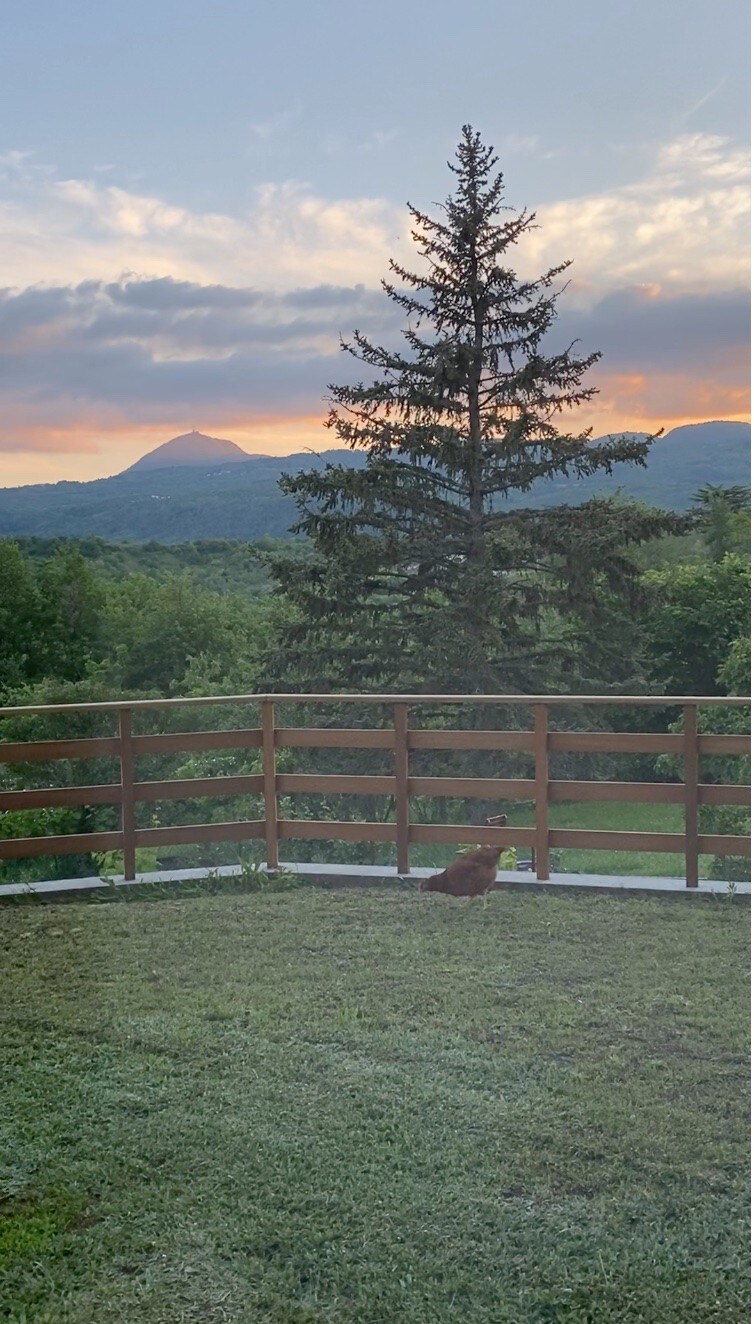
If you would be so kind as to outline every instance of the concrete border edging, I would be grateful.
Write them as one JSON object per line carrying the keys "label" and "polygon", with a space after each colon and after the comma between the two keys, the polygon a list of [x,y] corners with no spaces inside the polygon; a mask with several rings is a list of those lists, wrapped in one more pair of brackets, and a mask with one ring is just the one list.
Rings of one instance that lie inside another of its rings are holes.
{"label": "concrete border edging", "polygon": [[[698,887],[688,888],[683,878],[625,876],[621,875],[554,874],[548,881],[537,880],[533,873],[500,871],[494,889],[548,892],[577,891],[610,894],[704,897],[731,897],[750,900],[751,883],[699,879]],[[198,868],[140,874],[135,880],[125,880],[122,875],[55,880],[32,883],[0,884],[0,899],[23,896],[52,897],[56,895],[158,884],[179,884],[188,882],[240,877],[245,872],[242,865],[228,865],[211,868]],[[417,868],[404,875],[389,866],[331,864],[281,863],[278,872],[296,874],[315,885],[327,888],[350,887],[410,887],[436,871],[429,868]],[[260,872],[275,873],[260,865]]]}

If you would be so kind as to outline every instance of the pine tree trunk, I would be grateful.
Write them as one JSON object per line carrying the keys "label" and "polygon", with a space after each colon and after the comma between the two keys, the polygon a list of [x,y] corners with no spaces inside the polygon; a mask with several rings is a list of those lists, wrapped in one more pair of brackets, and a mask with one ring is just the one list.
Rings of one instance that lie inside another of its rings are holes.
{"label": "pine tree trunk", "polygon": [[469,491],[470,537],[469,557],[471,561],[478,561],[482,558],[484,543],[484,500],[482,470],[482,435],[480,397],[481,369],[484,338],[484,327],[478,300],[478,274],[476,253],[473,249],[471,269],[471,300],[474,318],[474,351],[469,371],[468,399],[469,417]]}

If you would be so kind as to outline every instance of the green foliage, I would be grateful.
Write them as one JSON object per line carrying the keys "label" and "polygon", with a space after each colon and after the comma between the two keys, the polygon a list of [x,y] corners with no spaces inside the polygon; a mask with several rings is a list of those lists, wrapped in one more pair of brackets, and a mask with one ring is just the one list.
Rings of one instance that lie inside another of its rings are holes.
{"label": "green foliage", "polygon": [[[0,812],[0,836],[24,836],[80,834],[117,828],[117,811],[113,805]],[[117,782],[120,776],[116,759],[83,759],[32,763],[18,766],[0,763],[0,790],[17,790]],[[0,720],[0,740],[5,741],[35,741],[113,735],[115,728],[113,715],[93,711],[7,716]],[[28,684],[11,695],[15,704],[32,706],[104,702],[114,697],[95,668],[82,680],[70,681],[46,678]],[[91,876],[98,872],[93,855],[85,854],[0,862],[0,881],[29,882],[43,878]]]}
{"label": "green foliage", "polygon": [[3,539],[0,543],[0,701],[25,683],[49,674],[65,680],[75,680],[82,675],[100,647],[100,620],[103,597],[102,589],[78,552],[63,549],[36,567],[28,565],[15,543]]}
{"label": "green foliage", "polygon": [[[25,558],[14,543],[1,542],[0,559],[0,703],[33,706],[194,693],[253,692],[259,688],[259,673],[280,606],[268,596],[250,598],[235,592],[218,593],[200,586],[188,571],[156,578],[141,574],[99,577],[81,551],[62,544],[50,556]],[[118,816],[115,805],[0,813],[0,837],[77,834],[117,828]],[[119,781],[117,761],[79,760],[15,767],[0,763],[0,790]],[[75,714],[51,713],[3,720],[0,733],[5,740],[36,740],[115,734],[115,715],[92,712]],[[0,880],[33,881],[46,877],[90,876],[108,870],[110,863],[87,853],[0,863]],[[249,803],[218,800],[168,806],[144,805],[139,808],[140,826],[248,816]],[[143,761],[139,771],[146,779],[171,775],[171,762],[157,758]],[[177,720],[184,727],[201,716],[197,710],[158,717],[163,726]],[[247,725],[249,713],[213,711],[209,723],[225,720]],[[244,751],[239,751],[234,766],[245,772]],[[238,563],[236,547],[230,552],[231,568]],[[149,729],[149,718],[144,716],[142,729]],[[203,855],[191,863],[207,863]]]}
{"label": "green foliage", "polygon": [[76,680],[85,673],[90,660],[102,655],[102,614],[104,603],[104,590],[78,551],[62,550],[39,566],[36,577],[40,608],[34,624],[40,636],[37,659],[37,675],[53,675],[62,680]]}
{"label": "green foliage", "polygon": [[37,606],[37,593],[33,575],[18,546],[8,540],[0,540],[0,702],[24,681],[33,666],[32,657],[37,647],[35,639],[35,618]]}
{"label": "green foliage", "polygon": [[679,534],[666,534],[656,539],[649,540],[639,551],[637,559],[644,570],[666,569],[672,566],[702,562],[708,560],[708,551],[701,531],[697,526],[685,533]]}
{"label": "green foliage", "polygon": [[719,671],[718,680],[725,694],[743,697],[751,694],[751,638],[749,632],[734,641],[727,657],[722,664]]}
{"label": "green foliage", "polygon": [[[150,573],[126,573],[121,548],[110,564],[98,539],[95,549],[100,560],[66,543],[52,544],[52,555],[24,557],[17,543],[0,540],[0,700],[31,703],[30,689],[45,680],[76,683],[99,677],[109,696],[128,693],[173,694],[185,690],[216,691],[231,675],[242,689],[254,688],[255,670],[281,608],[262,595],[228,589],[228,583],[239,579],[244,558],[237,546],[230,546],[225,591],[201,586],[195,547],[186,553],[188,563],[180,572],[162,571],[157,557]],[[220,550],[214,545],[209,556],[215,563],[212,577],[219,576]],[[254,559],[260,581],[267,574]],[[99,561],[110,567],[98,574]],[[180,564],[173,552],[169,562]]]}
{"label": "green foliage", "polygon": [[718,562],[679,566],[648,572],[643,579],[647,592],[647,603],[643,623],[646,634],[652,676],[662,691],[680,694],[714,695],[727,692],[719,676],[736,641],[748,633],[750,616],[750,567],[745,558],[728,553]]}
{"label": "green foliage", "polygon": [[212,658],[215,669],[225,675],[235,664],[238,657],[247,657],[257,646],[255,613],[246,601],[233,594],[222,597],[197,587],[187,574],[171,574],[159,582],[140,575],[130,575],[121,583],[110,588],[106,607],[110,663],[115,686],[122,690],[148,690],[160,693],[177,693],[181,691],[186,670],[201,657]]}
{"label": "green foliage", "polygon": [[[751,691],[750,655],[751,651],[750,635],[746,635],[734,643],[726,660],[719,670],[718,681],[725,692],[732,695],[747,696]],[[751,831],[751,814],[749,809],[731,806],[700,806],[700,825],[703,832],[725,835],[749,835]],[[718,734],[750,735],[750,710],[746,707],[721,707],[702,711],[700,718],[700,731]],[[749,785],[751,773],[751,760],[742,758],[724,758],[719,756],[709,761],[709,773],[715,781],[727,784]],[[712,877],[729,881],[748,880],[751,876],[751,860],[745,857],[726,856],[714,858],[710,872]]]}
{"label": "green foliage", "polygon": [[[518,856],[515,847],[507,847],[501,854],[498,865],[498,871],[515,871],[517,867]],[[460,856],[470,853],[478,849],[478,844],[463,844],[458,847],[456,854]]]}
{"label": "green foliage", "polygon": [[[115,875],[123,875],[123,854],[119,851],[109,851],[107,852],[94,852],[92,857],[96,867],[95,874],[101,877],[110,878]],[[137,849],[136,854],[136,873],[140,875],[157,871],[159,867],[158,852],[154,849]]]}
{"label": "green foliage", "polygon": [[700,507],[698,520],[707,550],[712,560],[721,561],[728,551],[747,555],[751,538],[750,493],[748,488],[738,485],[727,487],[707,483],[695,493],[694,502]]}
{"label": "green foliage", "polygon": [[709,507],[720,501],[731,511],[746,511],[750,509],[751,492],[749,488],[740,484],[728,486],[713,484],[708,482],[698,489],[694,496],[694,501],[698,506]]}
{"label": "green foliage", "polygon": [[187,574],[198,587],[220,594],[235,592],[251,599],[268,593],[272,587],[264,556],[275,550],[288,551],[290,555],[306,556],[307,544],[302,541],[263,538],[254,543],[223,539],[168,544],[156,541],[142,543],[109,541],[100,537],[78,538],[55,538],[21,537],[16,540],[22,552],[33,564],[47,560],[59,551],[78,552],[97,575],[109,581],[122,581],[127,575],[138,574],[161,581],[170,574]]}
{"label": "green foliage", "polygon": [[[751,690],[750,667],[750,638],[748,634],[734,641],[716,676],[718,689],[727,695],[747,697]],[[698,711],[698,729],[701,734],[750,735],[751,725],[750,706],[702,706]],[[699,822],[702,833],[725,836],[751,835],[751,811],[745,807],[700,805]],[[750,785],[751,759],[740,756],[705,756],[701,774],[705,782],[728,785]],[[751,875],[750,859],[732,854],[713,857],[708,871],[711,878],[726,881],[748,880]],[[663,756],[655,762],[660,775],[680,779],[683,775],[682,760],[671,756]],[[671,729],[680,732],[683,728],[683,719],[679,717]]]}
{"label": "green foliage", "polygon": [[749,509],[749,489],[739,485],[727,488],[707,484],[696,493],[694,500],[698,508],[691,527],[686,532],[666,534],[658,539],[652,540],[640,550],[639,561],[645,569],[659,569],[711,560],[720,561],[727,552],[750,559],[751,517]]}
{"label": "green foliage", "polygon": [[[352,658],[364,657],[365,637],[344,611],[323,652],[312,655],[306,672],[291,654],[291,639],[312,637],[300,603],[287,595],[257,589],[271,583],[264,563],[271,554],[293,577],[313,562],[309,543],[249,548],[239,543],[126,546],[91,539],[75,543],[65,540],[0,541],[0,702],[35,705],[171,695],[248,694],[279,687],[282,676],[301,684],[352,675],[357,688],[382,675],[387,651],[404,688],[426,688],[431,677],[453,674],[465,636],[447,633],[443,593],[427,598],[433,612],[408,618],[388,607],[373,620],[382,651],[371,672],[358,673]],[[582,658],[578,680],[582,689],[604,689],[606,679],[632,687],[637,652],[647,651],[656,665],[657,629],[668,629],[673,613],[664,613],[662,595],[692,605],[701,596],[686,583],[698,572],[706,586],[700,630],[704,640],[706,614],[723,609],[719,578],[730,574],[729,562],[710,566],[699,528],[663,544],[696,542],[701,566],[672,566],[672,555],[662,554],[661,594],[650,576],[644,585],[658,619],[626,613],[621,586],[596,573],[590,611],[543,610],[540,643],[555,660],[569,650]],[[109,831],[119,825],[116,806],[103,806],[0,813],[0,837]],[[260,817],[261,796],[215,797],[137,806],[139,827]],[[138,765],[144,780],[260,772],[258,749],[146,757]],[[414,775],[527,777],[532,772],[525,756],[512,752],[479,753],[415,751]],[[86,760],[11,767],[0,763],[0,790],[118,781],[117,760]],[[114,734],[115,716],[96,712],[4,719],[1,738],[19,740]],[[392,766],[384,750],[280,750],[279,771],[389,774]],[[392,820],[395,808],[387,797],[282,796],[281,813],[288,817]],[[235,704],[206,710],[199,707],[139,714],[137,731],[243,727],[258,724],[257,708]],[[13,861],[0,865],[0,880],[16,881],[122,872],[120,856],[86,855]],[[487,814],[521,809],[493,802],[418,798],[412,803],[416,821],[468,824],[470,841]],[[235,847],[224,845],[163,847],[139,855],[139,869],[209,866],[236,861]],[[384,843],[334,843],[289,842],[289,858],[392,863],[392,848]],[[295,707],[277,714],[282,724],[380,725],[385,711]],[[425,711],[425,725],[517,727],[523,710]],[[743,638],[718,654],[720,693],[746,693],[748,657]],[[688,686],[678,667],[700,654],[699,641],[679,628],[676,654],[663,659],[666,688],[678,692]],[[731,819],[705,805],[702,825],[711,832],[745,831],[743,811],[733,810]],[[567,767],[560,758],[554,776],[616,776],[615,760]],[[624,518],[620,502],[610,503],[604,537],[609,545]],[[740,761],[719,761],[713,773],[719,781],[735,780],[743,774]],[[447,852],[420,846],[413,855],[415,864],[445,864]],[[620,709],[600,713],[607,728],[624,729]],[[611,869],[614,862],[599,855],[582,867]],[[504,648],[511,629],[502,621],[498,647]],[[642,779],[655,774],[639,766],[630,773]],[[724,860],[721,877],[739,866]],[[254,843],[250,852],[261,859],[262,844]],[[565,808],[553,806],[553,821]],[[544,688],[555,688],[547,673]],[[626,660],[618,670],[616,653]]]}
{"label": "green foliage", "polygon": [[633,548],[680,523],[669,515],[623,500],[594,496],[582,504],[542,509],[512,508],[511,498],[528,494],[537,481],[611,474],[618,463],[644,465],[652,438],[622,437],[592,440],[588,430],[568,433],[563,419],[595,394],[582,380],[600,355],[576,356],[572,347],[549,351],[556,316],[557,286],[569,263],[560,263],[533,280],[521,280],[510,266],[510,251],[535,223],[533,213],[506,211],[495,156],[466,125],[452,168],[457,183],[438,220],[410,207],[423,273],[391,263],[394,281],[383,283],[386,294],[405,316],[404,348],[375,346],[357,330],[346,349],[371,375],[357,385],[333,386],[329,425],[346,446],[367,456],[364,466],[336,464],[283,478],[281,487],[296,500],[300,515],[296,530],[308,534],[318,557],[311,567],[274,562],[277,577],[300,615],[287,637],[288,678],[322,687],[340,684],[465,691],[578,688],[598,673],[605,685],[634,677],[638,660],[628,622],[635,613],[640,578]]}

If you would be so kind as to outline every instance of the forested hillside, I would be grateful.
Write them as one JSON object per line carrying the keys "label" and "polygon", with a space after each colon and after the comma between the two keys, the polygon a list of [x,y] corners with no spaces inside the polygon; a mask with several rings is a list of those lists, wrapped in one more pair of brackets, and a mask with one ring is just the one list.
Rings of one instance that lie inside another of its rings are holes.
{"label": "forested hillside", "polygon": [[129,575],[142,575],[154,580],[162,580],[175,575],[185,575],[198,587],[219,594],[238,593],[249,599],[270,591],[272,584],[267,558],[271,552],[288,549],[293,556],[304,557],[312,554],[304,540],[280,542],[269,537],[256,542],[222,539],[169,544],[158,542],[116,542],[93,536],[86,538],[57,538],[21,537],[14,540],[28,559],[35,564],[67,552],[78,552],[86,565],[107,581],[119,581]]}
{"label": "forested hillside", "polygon": [[[250,540],[286,537],[296,517],[295,503],[279,489],[282,474],[324,469],[328,463],[362,468],[366,459],[360,451],[334,450],[318,454],[300,453],[284,457],[261,456],[226,464],[134,468],[117,476],[86,483],[63,483],[0,489],[0,536],[38,536],[99,537],[114,541],[179,543],[191,540],[224,538]],[[510,510],[528,506],[550,508],[563,502],[576,503],[620,490],[649,504],[678,511],[690,508],[695,491],[706,482],[727,486],[749,483],[750,428],[743,423],[711,422],[672,430],[652,447],[645,469],[633,464],[620,465],[611,473],[578,478],[564,473],[534,483],[530,493],[510,492],[505,503]]]}

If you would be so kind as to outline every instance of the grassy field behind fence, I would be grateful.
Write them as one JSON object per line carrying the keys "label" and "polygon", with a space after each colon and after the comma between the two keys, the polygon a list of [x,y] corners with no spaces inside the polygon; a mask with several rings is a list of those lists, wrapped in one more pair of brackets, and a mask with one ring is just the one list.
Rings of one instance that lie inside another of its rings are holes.
{"label": "grassy field behind fence", "polygon": [[495,893],[486,908],[406,892],[299,891],[237,893],[0,909],[1,1114],[0,1315],[14,1324],[200,1324],[206,1322],[471,1324],[738,1324],[746,1319],[747,909],[739,903]]}

